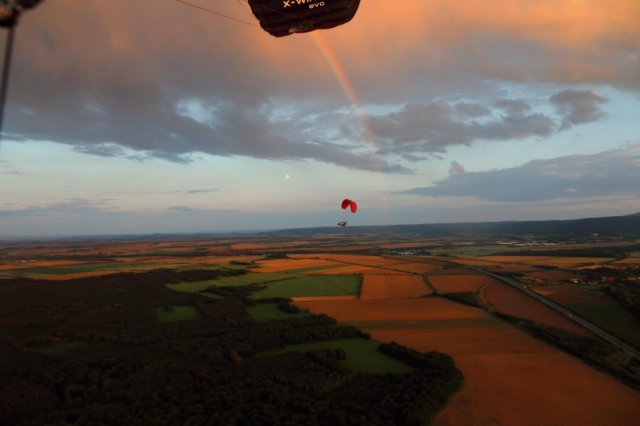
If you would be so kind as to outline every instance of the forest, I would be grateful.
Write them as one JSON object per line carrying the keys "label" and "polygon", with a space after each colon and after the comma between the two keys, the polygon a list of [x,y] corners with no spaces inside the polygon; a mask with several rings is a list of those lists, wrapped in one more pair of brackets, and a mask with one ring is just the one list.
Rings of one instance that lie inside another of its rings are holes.
{"label": "forest", "polygon": [[[297,310],[285,299],[254,300],[247,297],[253,287],[218,288],[215,298],[174,291],[165,286],[172,283],[209,280],[225,276],[244,274],[244,270],[224,269],[213,270],[154,270],[142,273],[124,273],[54,282],[21,278],[0,280],[0,293],[0,423],[20,425],[66,424],[89,425],[109,424],[146,425],[204,424],[245,425],[289,424],[322,425],[356,425],[425,424],[461,385],[462,377],[449,356],[435,352],[423,354],[395,344],[380,346],[383,353],[409,365],[411,372],[403,374],[365,374],[343,368],[339,363],[346,355],[339,347],[300,353],[284,353],[272,356],[256,356],[261,352],[282,348],[291,344],[370,336],[353,327],[341,325],[325,315],[295,315]],[[276,304],[292,318],[257,322],[247,312],[248,306],[266,302]],[[186,306],[198,311],[193,319],[161,322],[158,313]]]}

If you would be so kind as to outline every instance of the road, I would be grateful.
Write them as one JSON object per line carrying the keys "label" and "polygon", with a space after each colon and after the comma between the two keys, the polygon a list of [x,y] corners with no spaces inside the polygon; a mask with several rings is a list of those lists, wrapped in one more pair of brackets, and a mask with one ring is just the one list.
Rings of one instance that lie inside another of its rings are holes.
{"label": "road", "polygon": [[485,274],[513,287],[535,299],[568,318],[591,331],[594,334],[624,351],[625,351],[635,358],[640,360],[640,352],[628,344],[567,309],[561,305],[531,290],[508,278],[474,267],[469,267],[469,269]]}

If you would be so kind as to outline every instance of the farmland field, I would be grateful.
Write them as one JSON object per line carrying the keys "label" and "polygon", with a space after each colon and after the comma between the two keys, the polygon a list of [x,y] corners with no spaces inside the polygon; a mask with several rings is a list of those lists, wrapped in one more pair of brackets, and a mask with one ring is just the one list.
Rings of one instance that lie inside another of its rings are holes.
{"label": "farmland field", "polygon": [[272,320],[284,319],[294,317],[305,316],[309,314],[303,310],[297,313],[287,313],[278,308],[277,303],[260,303],[246,308],[248,314],[255,320],[259,322],[266,322]]}
{"label": "farmland field", "polygon": [[293,297],[326,296],[356,295],[360,292],[361,278],[355,275],[337,275],[331,276],[307,275],[289,279],[264,283],[267,287],[266,289],[257,291],[252,294],[252,298]]}
{"label": "farmland field", "polygon": [[241,286],[253,284],[261,284],[273,281],[277,281],[289,279],[297,277],[297,275],[283,273],[249,273],[245,275],[227,277],[223,277],[213,280],[185,283],[181,283],[174,285],[168,285],[169,287],[179,291],[192,292],[202,291],[210,286]]}
{"label": "farmland field", "polygon": [[465,376],[465,386],[434,420],[434,425],[497,424],[539,425],[543,424],[570,425],[581,424],[608,425],[634,425],[640,412],[640,394],[570,356],[533,338],[504,322],[488,317],[483,311],[440,299],[407,299],[403,300],[368,300],[325,302],[304,302],[299,304],[315,313],[325,313],[338,319],[357,326],[383,342],[392,340],[422,351],[439,350],[451,355]]}
{"label": "farmland field", "polygon": [[612,258],[594,257],[578,257],[544,256],[487,256],[483,258],[494,262],[507,263],[522,263],[532,265],[555,266],[563,267],[567,268],[576,267],[584,265],[599,264],[612,261]]}
{"label": "farmland field", "polygon": [[[0,347],[18,366],[25,354],[54,358],[96,356],[122,342],[128,352],[147,342],[154,357],[167,356],[172,362],[193,357],[187,365],[195,372],[218,368],[229,378],[238,371],[247,371],[246,379],[262,368],[271,383],[251,390],[254,405],[272,397],[265,389],[282,379],[295,381],[310,376],[303,368],[294,379],[281,376],[289,372],[289,361],[306,365],[312,356],[290,353],[342,348],[347,359],[330,358],[328,362],[353,371],[335,370],[337,380],[319,373],[321,386],[337,390],[356,371],[378,380],[387,373],[413,374],[409,367],[378,352],[378,342],[396,342],[421,352],[436,350],[451,355],[464,376],[464,386],[432,422],[436,425],[633,425],[640,416],[640,393],[613,376],[605,374],[563,350],[537,339],[520,322],[517,328],[494,313],[504,313],[589,337],[589,333],[549,308],[495,279],[467,267],[472,265],[519,281],[638,346],[640,339],[640,322],[610,295],[606,279],[581,268],[618,267],[609,274],[636,274],[631,268],[639,255],[617,263],[608,257],[508,256],[509,251],[528,253],[521,247],[505,247],[485,238],[478,244],[447,237],[428,238],[337,235],[306,237],[196,237],[180,240],[47,243],[34,246],[0,245],[0,271],[6,278],[24,277],[0,289],[15,288],[13,302],[0,307],[0,329],[13,333],[17,345],[0,340]],[[132,375],[147,371],[125,357],[121,367]],[[614,352],[608,360],[635,368],[622,353]],[[596,285],[556,285],[575,276]],[[278,364],[277,357],[286,360],[275,375],[270,367]],[[372,340],[361,339],[359,329],[372,335]],[[293,313],[290,304],[309,310]],[[161,380],[168,378],[165,368],[158,373]],[[620,281],[622,290],[635,281]],[[229,326],[234,338],[220,331]],[[482,309],[466,305],[481,301]],[[569,248],[594,244],[565,244]],[[335,320],[311,314],[327,314]],[[188,377],[201,380],[198,372]],[[74,276],[82,280],[64,282]]]}
{"label": "farmland field", "polygon": [[445,293],[468,292],[473,292],[480,288],[481,286],[495,282],[495,280],[485,275],[479,274],[466,274],[462,275],[429,275],[428,278],[429,282],[440,292]]}
{"label": "farmland field", "polygon": [[165,306],[161,307],[157,307],[155,310],[156,317],[159,322],[163,323],[170,322],[191,320],[198,319],[202,318],[202,314],[193,306]]}
{"label": "farmland field", "polygon": [[582,327],[538,301],[511,287],[501,282],[496,281],[483,288],[482,293],[482,297],[487,304],[498,312],[505,313],[516,317],[528,319],[545,325],[562,329],[581,335],[587,336],[591,334],[588,330]]}
{"label": "farmland field", "polygon": [[256,272],[280,272],[292,270],[303,270],[313,268],[328,268],[342,266],[340,263],[329,260],[315,259],[274,259],[272,260],[262,260],[258,262],[259,267],[252,269]]}
{"label": "farmland field", "polygon": [[388,266],[388,268],[399,271],[414,273],[420,273],[431,272],[436,271],[442,269],[442,266],[437,264],[431,263],[400,263]]}
{"label": "farmland field", "polygon": [[635,346],[640,348],[640,322],[633,315],[607,296],[590,291],[575,285],[566,284],[538,289],[536,291],[554,301],[568,308],[602,328],[625,340]]}
{"label": "farmland field", "polygon": [[293,345],[289,345],[280,350],[260,353],[260,356],[266,356],[279,354],[289,352],[304,352],[325,349],[343,349],[346,355],[346,359],[339,362],[342,367],[355,371],[368,374],[400,374],[412,372],[412,368],[406,364],[389,357],[378,350],[379,342],[371,339],[355,338],[344,339]]}
{"label": "farmland field", "polygon": [[430,294],[431,290],[425,284],[421,276],[413,275],[398,276],[366,274],[363,278],[362,288],[360,294],[360,299],[382,299],[418,297]]}
{"label": "farmland field", "polygon": [[546,281],[555,282],[563,281],[567,281],[573,278],[580,278],[580,273],[575,273],[563,271],[535,271],[537,272],[532,272],[526,275],[529,277]]}

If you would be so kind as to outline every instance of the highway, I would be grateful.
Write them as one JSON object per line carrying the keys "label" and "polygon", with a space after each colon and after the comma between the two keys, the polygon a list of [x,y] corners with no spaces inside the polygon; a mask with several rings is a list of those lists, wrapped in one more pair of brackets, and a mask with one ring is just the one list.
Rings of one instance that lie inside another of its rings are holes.
{"label": "highway", "polygon": [[640,360],[640,352],[628,344],[588,321],[562,306],[508,278],[474,267],[467,267],[470,269],[485,274],[513,287],[535,299],[580,325],[588,329],[594,334],[629,354],[635,358]]}

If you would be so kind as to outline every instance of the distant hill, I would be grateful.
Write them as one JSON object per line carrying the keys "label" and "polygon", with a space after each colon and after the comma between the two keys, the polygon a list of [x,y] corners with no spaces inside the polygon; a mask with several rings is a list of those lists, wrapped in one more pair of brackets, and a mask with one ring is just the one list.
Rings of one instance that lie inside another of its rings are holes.
{"label": "distant hill", "polygon": [[631,215],[607,217],[566,220],[520,221],[486,222],[452,223],[376,226],[352,226],[341,229],[334,227],[325,227],[281,230],[275,232],[283,234],[302,235],[324,233],[372,234],[378,233],[387,234],[397,234],[437,235],[441,236],[473,234],[504,235],[504,236],[530,234],[561,237],[584,236],[595,234],[606,236],[640,235],[640,212]]}

